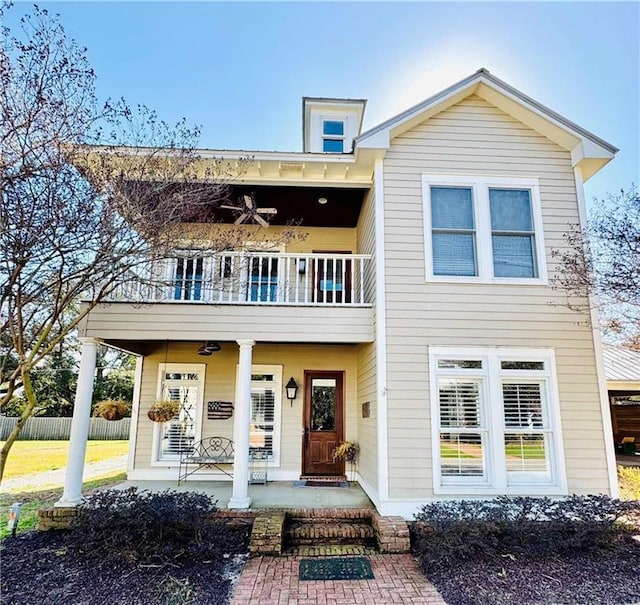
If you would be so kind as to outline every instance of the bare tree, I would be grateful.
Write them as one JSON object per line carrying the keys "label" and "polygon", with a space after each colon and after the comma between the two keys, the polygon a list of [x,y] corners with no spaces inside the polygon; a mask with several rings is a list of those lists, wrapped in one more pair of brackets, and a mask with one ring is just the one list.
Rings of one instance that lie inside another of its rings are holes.
{"label": "bare tree", "polygon": [[30,375],[95,306],[128,279],[135,268],[168,256],[177,236],[184,243],[202,241],[197,229],[190,237],[184,225],[208,223],[206,234],[208,251],[233,249],[247,237],[243,227],[217,224],[215,212],[229,198],[229,180],[240,175],[248,159],[229,166],[219,161],[201,161],[195,149],[199,131],[182,121],[171,127],[145,107],[129,108],[124,101],[99,103],[95,91],[95,74],[87,62],[85,50],[67,38],[58,17],[36,7],[33,14],[22,19],[18,33],[3,27],[0,54],[0,195],[0,384],[0,412],[21,385],[27,402],[18,423],[0,450],[0,480],[3,474],[8,453],[38,403]]}
{"label": "bare tree", "polygon": [[604,327],[632,346],[640,345],[640,198],[636,185],[600,201],[595,200],[587,228],[583,231],[575,228],[564,235],[568,248],[554,251],[554,257],[559,261],[560,271],[555,285],[571,294],[582,296],[590,295],[599,307]]}

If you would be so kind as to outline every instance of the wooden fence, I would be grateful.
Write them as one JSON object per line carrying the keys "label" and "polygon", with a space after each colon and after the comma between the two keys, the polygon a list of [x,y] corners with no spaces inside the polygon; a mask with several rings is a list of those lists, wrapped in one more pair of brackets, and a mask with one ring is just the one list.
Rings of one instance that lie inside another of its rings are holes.
{"label": "wooden fence", "polygon": [[[28,419],[20,435],[18,440],[69,440],[72,417],[33,417]],[[130,417],[117,421],[109,421],[102,418],[91,418],[89,440],[127,440],[129,437]],[[5,440],[18,421],[18,417],[0,417],[0,440]]]}

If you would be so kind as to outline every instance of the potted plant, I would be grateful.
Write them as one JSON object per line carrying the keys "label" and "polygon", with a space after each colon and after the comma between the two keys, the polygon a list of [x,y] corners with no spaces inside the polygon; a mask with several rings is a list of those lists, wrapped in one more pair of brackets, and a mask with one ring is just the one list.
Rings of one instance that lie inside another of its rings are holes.
{"label": "potted plant", "polygon": [[120,420],[128,415],[131,410],[131,404],[123,400],[113,400],[109,399],[98,402],[98,403],[95,409],[94,416],[103,418],[110,421],[115,421]]}
{"label": "potted plant", "polygon": [[179,413],[180,407],[179,402],[165,399],[161,399],[156,401],[150,408],[147,414],[150,420],[161,423],[169,421]]}
{"label": "potted plant", "polygon": [[345,460],[349,462],[354,462],[356,457],[359,450],[359,447],[357,443],[353,441],[341,441],[336,447],[333,454],[333,460]]}

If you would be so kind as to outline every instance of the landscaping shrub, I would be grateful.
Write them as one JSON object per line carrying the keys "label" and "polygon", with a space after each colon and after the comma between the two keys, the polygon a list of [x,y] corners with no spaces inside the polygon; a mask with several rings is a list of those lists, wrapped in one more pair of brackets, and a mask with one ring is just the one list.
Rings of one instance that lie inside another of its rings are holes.
{"label": "landscaping shrub", "polygon": [[216,502],[206,495],[190,492],[165,491],[160,493],[138,492],[135,487],[124,490],[105,490],[92,495],[80,508],[67,542],[70,548],[77,552],[110,560],[125,561],[129,563],[148,564],[183,561],[194,557],[209,558],[232,553],[246,552],[247,528],[231,528],[221,523],[215,524],[210,519],[211,514],[217,510]]}
{"label": "landscaping shrub", "polygon": [[601,496],[573,496],[563,499],[501,496],[492,500],[470,501],[440,501],[423,506],[416,516],[412,529],[412,546],[425,569],[438,569],[464,561],[482,558],[507,557],[516,554],[539,556],[560,555],[610,545],[623,526],[616,521],[640,508],[639,502],[625,502]]}

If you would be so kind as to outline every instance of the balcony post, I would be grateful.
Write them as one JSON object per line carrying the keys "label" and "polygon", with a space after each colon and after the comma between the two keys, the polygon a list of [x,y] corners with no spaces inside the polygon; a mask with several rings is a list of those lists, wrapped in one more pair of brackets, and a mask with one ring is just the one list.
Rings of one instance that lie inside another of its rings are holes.
{"label": "balcony post", "polygon": [[234,463],[232,496],[228,504],[229,509],[247,509],[251,503],[251,499],[248,495],[249,463],[249,442],[250,420],[252,350],[255,340],[237,340],[239,348],[239,365],[236,380],[236,399],[233,430],[234,446]]}

